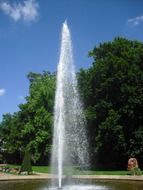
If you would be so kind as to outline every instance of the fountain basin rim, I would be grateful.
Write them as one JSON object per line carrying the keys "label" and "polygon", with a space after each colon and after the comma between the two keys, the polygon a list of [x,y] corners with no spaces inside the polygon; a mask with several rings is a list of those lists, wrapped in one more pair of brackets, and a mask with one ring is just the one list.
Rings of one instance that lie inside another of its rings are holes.
{"label": "fountain basin rim", "polygon": [[[143,176],[135,176],[119,175],[75,175],[71,176],[72,179],[83,180],[121,180],[138,181],[143,181]],[[52,175],[46,174],[31,175],[27,175],[23,176],[20,175],[16,176],[18,175],[4,174],[0,173],[0,181],[6,181],[23,180],[49,180],[55,178],[57,178]]]}

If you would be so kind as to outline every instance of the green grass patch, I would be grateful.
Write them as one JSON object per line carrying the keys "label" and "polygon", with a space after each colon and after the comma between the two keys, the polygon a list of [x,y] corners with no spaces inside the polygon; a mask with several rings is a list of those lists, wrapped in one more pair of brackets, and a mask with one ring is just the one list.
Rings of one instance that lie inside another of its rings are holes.
{"label": "green grass patch", "polygon": [[[42,173],[50,173],[50,167],[48,166],[32,166],[32,168],[33,172]],[[8,167],[13,168],[21,168],[21,165],[13,165],[9,164]]]}
{"label": "green grass patch", "polygon": [[[70,167],[63,169],[65,170],[65,174],[68,175],[68,174],[75,175],[129,175],[129,171],[117,170],[119,171],[105,171],[103,170],[99,171],[101,170],[96,171],[95,169],[95,171],[87,170],[80,170],[77,168],[68,168]],[[32,166],[33,172],[40,173],[50,173],[50,166]],[[22,167],[19,165],[7,165],[11,168]]]}
{"label": "green grass patch", "polygon": [[50,173],[50,167],[48,166],[32,166],[32,168],[34,172],[43,173]]}
{"label": "green grass patch", "polygon": [[127,171],[93,171],[87,170],[89,171],[84,170],[86,171],[75,171],[75,174],[78,175],[128,175],[129,172]]}

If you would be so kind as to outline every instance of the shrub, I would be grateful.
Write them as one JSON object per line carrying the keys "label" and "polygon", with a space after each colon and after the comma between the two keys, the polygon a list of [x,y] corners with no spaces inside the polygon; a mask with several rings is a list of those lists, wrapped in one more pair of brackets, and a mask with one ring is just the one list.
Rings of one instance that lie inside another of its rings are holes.
{"label": "shrub", "polygon": [[31,158],[29,151],[26,149],[23,161],[21,166],[20,173],[23,172],[27,172],[29,175],[32,171]]}

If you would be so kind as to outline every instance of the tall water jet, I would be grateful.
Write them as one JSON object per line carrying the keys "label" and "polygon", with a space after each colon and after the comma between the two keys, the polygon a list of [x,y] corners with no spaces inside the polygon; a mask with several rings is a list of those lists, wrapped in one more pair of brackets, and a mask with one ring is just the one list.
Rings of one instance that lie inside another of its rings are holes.
{"label": "tall water jet", "polygon": [[[89,162],[88,155],[88,146],[85,127],[86,125],[85,117],[82,109],[82,105],[80,101],[78,92],[77,87],[77,83],[74,65],[73,60],[72,45],[70,32],[66,20],[63,24],[61,41],[60,56],[57,71],[57,76],[56,93],[55,97],[54,116],[54,129],[53,134],[52,157],[52,173],[59,175],[57,181],[53,180],[53,185],[57,185],[61,189],[62,185],[63,168],[69,168],[69,166],[74,166],[83,167],[87,166]],[[58,185],[57,183],[58,180]]]}

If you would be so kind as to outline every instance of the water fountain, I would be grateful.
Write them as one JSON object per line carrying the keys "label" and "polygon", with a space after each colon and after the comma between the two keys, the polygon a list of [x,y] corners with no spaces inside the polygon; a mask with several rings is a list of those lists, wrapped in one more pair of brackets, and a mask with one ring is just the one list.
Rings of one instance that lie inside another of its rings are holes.
{"label": "water fountain", "polygon": [[[81,167],[79,168],[85,167],[89,164],[88,149],[88,145],[85,128],[86,124],[85,117],[83,113],[82,104],[79,98],[77,87],[77,83],[73,61],[72,45],[71,40],[70,32],[66,20],[63,24],[62,33],[61,48],[59,62],[57,71],[57,83],[55,100],[54,125],[53,147],[52,156],[52,173],[58,174],[58,184],[56,184],[61,189],[62,185],[63,167],[70,168],[75,165]],[[55,179],[52,183],[55,184]]]}
{"label": "water fountain", "polygon": [[[109,189],[106,184],[102,186],[98,181],[96,184],[82,183],[74,184],[72,180],[65,183],[64,176],[66,175],[71,176],[71,169],[78,166],[80,169],[85,168],[89,166],[88,144],[86,132],[86,122],[85,117],[83,111],[83,107],[81,102],[79,96],[75,71],[73,60],[72,45],[70,32],[66,20],[63,24],[61,41],[60,56],[57,71],[57,79],[55,100],[54,115],[54,124],[52,152],[52,157],[51,161],[52,165],[52,172],[55,176],[52,181],[51,190],[59,189],[68,190],[105,190]],[[65,174],[65,170],[68,170],[68,172]]]}

